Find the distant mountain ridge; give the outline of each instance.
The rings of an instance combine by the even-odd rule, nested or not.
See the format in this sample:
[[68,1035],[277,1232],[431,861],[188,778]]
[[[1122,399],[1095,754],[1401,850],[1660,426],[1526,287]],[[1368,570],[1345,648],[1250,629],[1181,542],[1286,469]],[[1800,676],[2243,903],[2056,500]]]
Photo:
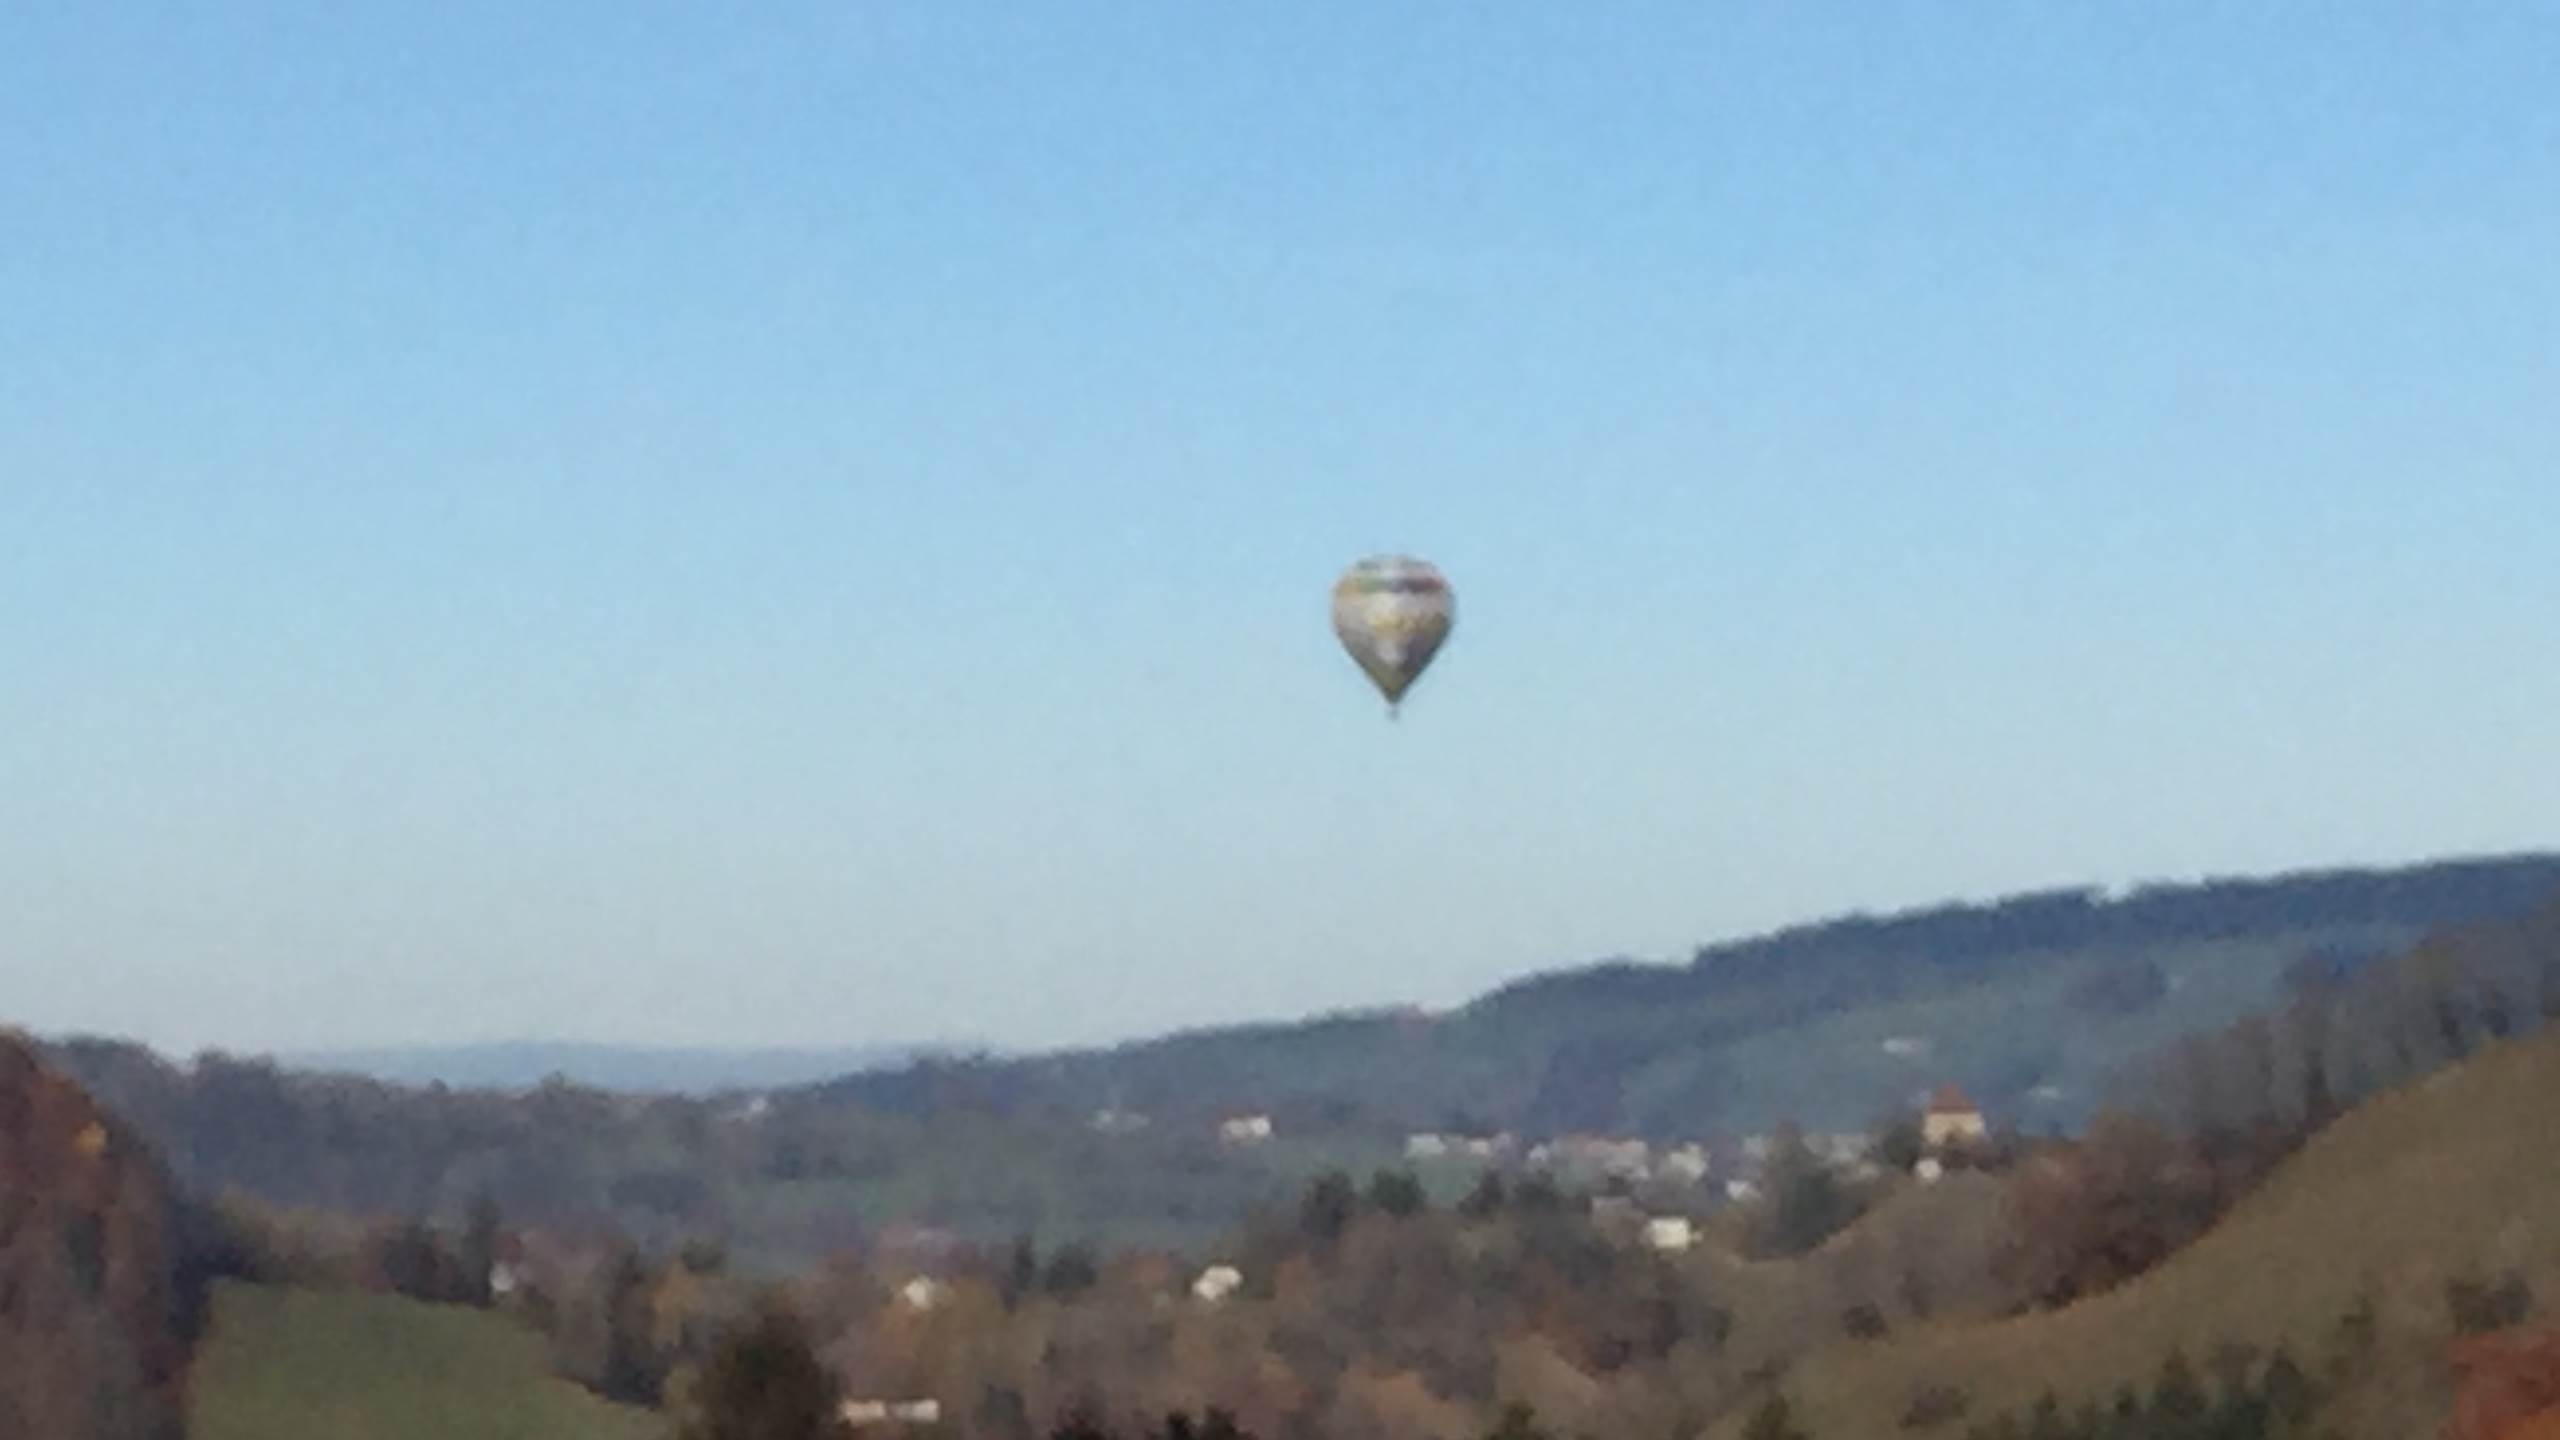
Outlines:
[[796,1085],[909,1064],[955,1047],[928,1045],[817,1047],[714,1047],[648,1046],[527,1039],[466,1044],[333,1049],[281,1053],[276,1060],[293,1069],[354,1074],[407,1086],[438,1083],[457,1088],[524,1089],[556,1076],[586,1087],[624,1092],[698,1095]]

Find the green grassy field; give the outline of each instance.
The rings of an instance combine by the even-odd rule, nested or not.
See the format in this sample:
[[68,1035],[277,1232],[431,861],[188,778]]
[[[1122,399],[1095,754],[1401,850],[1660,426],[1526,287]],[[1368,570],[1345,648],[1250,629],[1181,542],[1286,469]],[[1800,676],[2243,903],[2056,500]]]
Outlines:
[[190,1431],[193,1440],[617,1440],[662,1440],[668,1429],[658,1416],[609,1404],[547,1374],[540,1338],[499,1316],[358,1293],[321,1293],[226,1284],[217,1293],[212,1330],[197,1363]]

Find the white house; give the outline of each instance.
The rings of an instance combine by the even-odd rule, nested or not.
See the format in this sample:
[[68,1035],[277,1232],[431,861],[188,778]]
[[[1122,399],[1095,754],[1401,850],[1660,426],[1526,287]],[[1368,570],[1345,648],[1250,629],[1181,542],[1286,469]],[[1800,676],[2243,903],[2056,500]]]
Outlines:
[[1927,1055],[1932,1047],[1926,1038],[1909,1036],[1895,1036],[1882,1041],[1881,1047],[1885,1054],[1900,1059],[1915,1059]]
[[1650,1218],[1645,1225],[1644,1241],[1653,1250],[1672,1253],[1686,1252],[1695,1242],[1694,1226],[1688,1218],[1676,1216]]
[[1755,1182],[1744,1179],[1737,1179],[1726,1182],[1725,1191],[1728,1200],[1735,1203],[1749,1203],[1758,1199],[1761,1193],[1759,1185]]
[[848,1399],[839,1408],[840,1419],[846,1426],[861,1427],[892,1422],[920,1425],[939,1424],[942,1412],[938,1399],[924,1398],[894,1401],[877,1399]]
[[1922,1157],[1914,1167],[1914,1176],[1924,1185],[1935,1184],[1943,1178],[1945,1171],[1943,1163],[1935,1157]]
[[1661,1157],[1660,1168],[1664,1175],[1691,1184],[1702,1182],[1710,1174],[1711,1166],[1707,1151],[1701,1146],[1693,1143],[1677,1147],[1667,1152]]
[[1404,1154],[1408,1159],[1421,1160],[1442,1158],[1449,1153],[1450,1145],[1448,1138],[1438,1134],[1423,1133],[1407,1136],[1404,1147]]
[[1201,1301],[1214,1304],[1224,1301],[1240,1289],[1243,1283],[1243,1276],[1237,1268],[1227,1265],[1213,1265],[1203,1270],[1191,1286],[1193,1295]]
[[1650,1145],[1641,1138],[1621,1138],[1582,1135],[1559,1138],[1548,1148],[1551,1160],[1578,1172],[1600,1174],[1635,1180],[1650,1178]]
[[929,1276],[918,1276],[908,1281],[899,1291],[900,1300],[909,1308],[918,1311],[931,1311],[949,1298],[950,1288],[942,1282]]
[[1227,1118],[1220,1126],[1220,1138],[1227,1144],[1256,1144],[1270,1139],[1274,1132],[1272,1122],[1268,1115],[1257,1114]]

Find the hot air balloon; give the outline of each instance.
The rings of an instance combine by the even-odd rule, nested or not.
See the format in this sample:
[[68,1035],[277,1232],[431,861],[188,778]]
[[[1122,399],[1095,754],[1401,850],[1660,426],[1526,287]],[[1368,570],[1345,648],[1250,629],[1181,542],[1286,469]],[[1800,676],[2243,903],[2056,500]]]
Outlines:
[[1336,582],[1332,594],[1332,621],[1340,642],[1386,699],[1392,719],[1404,695],[1427,668],[1454,625],[1454,596],[1445,578],[1431,564],[1405,555],[1380,555],[1359,560]]

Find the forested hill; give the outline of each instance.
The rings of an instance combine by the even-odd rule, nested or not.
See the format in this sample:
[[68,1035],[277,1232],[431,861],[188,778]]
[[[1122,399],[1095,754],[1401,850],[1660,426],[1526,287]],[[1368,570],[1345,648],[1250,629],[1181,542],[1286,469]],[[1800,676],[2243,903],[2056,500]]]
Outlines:
[[1879,916],[1860,915],[1701,948],[1684,964],[1607,963],[1525,977],[1447,1015],[1386,1011],[1180,1034],[1112,1049],[1008,1061],[935,1062],[843,1079],[807,1092],[907,1114],[954,1107],[1116,1109],[1190,1122],[1236,1109],[1271,1113],[1284,1128],[1627,1130],[1669,1135],[1764,1125],[1781,1116],[1848,1127],[1940,1080],[1954,1079],[2025,1124],[2077,1119],[2117,1069],[2183,1034],[2262,1008],[2311,970],[2336,974],[2441,927],[2520,914],[2560,892],[2560,856],[2539,854],[2142,887],[2117,897],[2089,887]]
[[[128,1043],[66,1037],[47,1047],[50,1060],[120,1114],[202,1194],[236,1187],[276,1204],[371,1214],[459,1215],[483,1191],[530,1224],[583,1230],[611,1226],[648,1241],[719,1232],[757,1260],[799,1265],[900,1220],[996,1239],[1021,1230],[1126,1243],[1199,1243],[1321,1170],[1393,1164],[1413,1129],[1510,1130],[1531,1139],[1580,1130],[1719,1140],[1788,1118],[1829,1129],[1861,1129],[1944,1080],[1962,1084],[2002,1122],[2031,1131],[2077,1123],[2111,1080],[2192,1035],[2282,1007],[2289,989],[2331,979],[2452,925],[2517,917],[2560,894],[2560,856],[2526,857],[2152,889],[2113,899],[2077,892],[1814,926],[1703,951],[1688,964],[1600,966],[1526,979],[1447,1015],[1395,1012],[1184,1034],[1103,1051],[1014,1059],[936,1060],[747,1098],[617,1094],[559,1081],[520,1090],[419,1089],[214,1054],[176,1065]],[[1269,1114],[1279,1135],[1267,1145],[1220,1146],[1215,1123],[1238,1112]]]

